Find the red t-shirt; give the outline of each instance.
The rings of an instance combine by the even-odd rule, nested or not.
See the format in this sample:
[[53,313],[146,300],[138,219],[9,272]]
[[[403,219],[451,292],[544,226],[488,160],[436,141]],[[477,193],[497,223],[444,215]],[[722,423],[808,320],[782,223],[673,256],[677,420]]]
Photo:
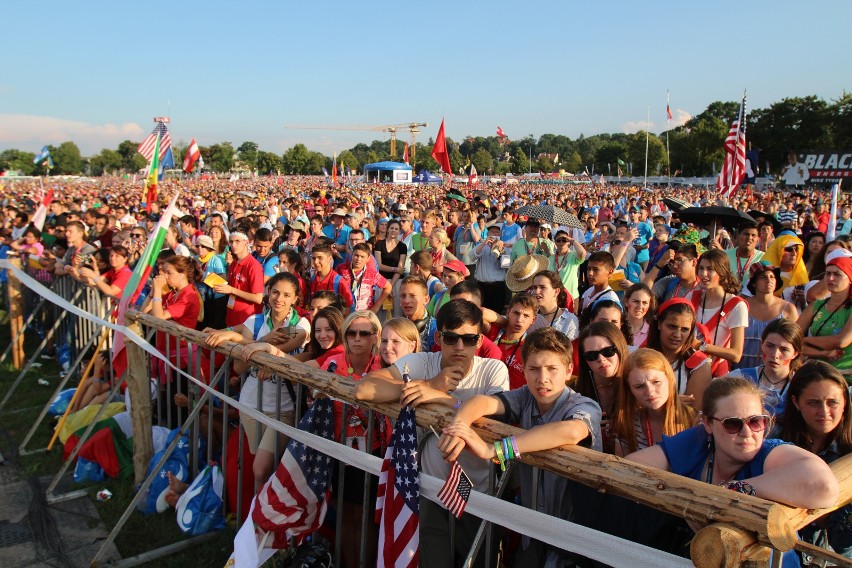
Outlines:
[[121,296],[132,274],[132,270],[126,265],[117,272],[113,269],[111,269],[104,274],[104,279],[108,284],[119,287],[121,289],[117,296]]
[[[243,259],[232,263],[228,268],[228,284],[239,290],[251,293],[263,293],[264,287],[264,278],[263,269],[259,262],[250,255],[246,255]],[[262,305],[249,302],[232,294],[228,301],[228,308],[226,312],[226,325],[230,327],[240,325],[252,315],[262,313]]]
[[523,340],[516,343],[502,343],[499,339],[503,328],[493,323],[485,337],[492,338],[497,342],[494,343],[501,354],[499,359],[504,362],[507,366],[509,373],[510,391],[526,385],[526,381],[524,373],[524,365],[522,356],[523,344]]
[[[199,294],[194,285],[188,285],[178,292],[172,290],[165,294],[162,299],[163,309],[171,315],[171,320],[182,326],[192,329],[196,328],[201,308],[201,302]],[[176,337],[170,335],[169,346],[169,356],[173,363],[177,358],[178,342]],[[161,353],[166,353],[166,334],[162,332],[157,332],[156,344]],[[186,342],[181,342],[181,363],[185,365],[187,346]]]
[[[310,295],[311,299],[318,291],[326,290],[334,292],[342,297],[344,305],[351,308],[354,302],[351,290],[351,283],[348,277],[339,274],[332,269],[325,278],[321,279],[316,274],[312,279],[310,283]],[[335,288],[335,279],[338,279],[338,284]]]

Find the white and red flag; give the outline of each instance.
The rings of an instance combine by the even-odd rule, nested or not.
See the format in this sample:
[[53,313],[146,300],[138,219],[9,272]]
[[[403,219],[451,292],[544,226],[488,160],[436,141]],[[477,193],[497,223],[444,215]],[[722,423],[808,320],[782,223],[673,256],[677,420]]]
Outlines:
[[726,154],[721,173],[717,181],[717,187],[721,197],[731,198],[739,187],[746,174],[746,98],[744,94],[737,117],[733,122],[723,146]]
[[403,159],[404,163],[409,164],[409,145],[406,141],[404,148],[404,150]]
[[477,169],[476,171],[475,165],[471,164],[470,168],[469,181],[468,183],[469,187],[475,187],[479,184]]
[[193,169],[196,162],[200,159],[201,155],[196,139],[193,138],[187,150],[183,163],[183,168],[186,173],[190,173]]
[[497,126],[497,128],[496,133],[499,138],[503,139],[507,139],[508,137],[500,126]]
[[33,215],[32,222],[39,231],[43,230],[46,221],[48,209],[53,199],[53,189],[50,189],[43,197],[41,202]]
[[[391,444],[387,449],[380,473],[376,504],[376,515],[379,526],[379,546],[377,566],[381,568],[414,568],[418,565],[419,547],[419,476],[417,468],[417,438],[414,408],[407,406],[400,412],[392,437]],[[407,366],[403,375],[403,381],[407,383],[410,379]]]

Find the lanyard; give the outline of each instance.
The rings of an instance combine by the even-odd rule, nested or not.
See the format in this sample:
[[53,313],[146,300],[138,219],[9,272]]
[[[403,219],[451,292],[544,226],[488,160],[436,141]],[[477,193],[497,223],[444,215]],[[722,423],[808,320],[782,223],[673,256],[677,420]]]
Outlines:
[[655,444],[653,437],[650,423],[649,414],[645,410],[643,424],[646,437],[648,443],[648,447],[654,446]]
[[365,266],[360,273],[360,277],[356,277],[355,273],[352,271],[353,279],[351,290],[352,290],[353,298],[357,301],[360,288],[367,271],[367,267]]
[[563,255],[562,262],[560,262],[559,258],[559,254],[555,255],[554,262],[556,270],[558,273],[561,269],[561,268],[567,265],[567,257],[570,253],[571,252],[567,252]]
[[741,282],[745,272],[748,268],[755,254],[754,252],[749,256],[744,268],[741,264],[741,258],[735,251],[734,253],[736,257],[737,261],[737,267],[738,277]]
[[[823,329],[828,322],[841,308],[845,307],[846,302],[841,304],[830,313],[828,315],[823,321],[819,327],[815,331],[811,336],[814,337],[819,336],[820,331]],[[818,311],[823,311],[823,308],[827,306],[829,300],[826,300],[824,304],[821,305]]]
[[[508,358],[505,361],[506,366],[508,367],[513,364],[518,350],[523,343],[526,337],[527,333],[525,332],[520,339],[514,342],[515,346]],[[502,339],[505,330],[501,330],[498,335],[496,341],[498,345],[502,343],[512,343],[509,341],[503,341]]]

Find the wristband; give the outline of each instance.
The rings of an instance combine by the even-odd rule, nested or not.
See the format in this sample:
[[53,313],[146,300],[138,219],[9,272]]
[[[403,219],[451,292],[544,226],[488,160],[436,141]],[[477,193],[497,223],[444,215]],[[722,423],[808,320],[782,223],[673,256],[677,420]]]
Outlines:
[[511,443],[513,450],[515,458],[516,459],[520,459],[521,455],[517,445],[516,439],[514,435],[513,434],[510,438]]
[[730,482],[726,484],[727,489],[737,492],[752,496],[756,496],[756,491],[752,485],[744,481],[736,480]]
[[458,398],[453,406],[454,409],[458,410],[462,404],[462,400],[459,399]]
[[655,267],[659,270],[663,270],[661,269],[665,267],[662,267],[658,266],[660,265],[655,264]]
[[504,453],[506,456],[508,461],[515,459],[513,450],[510,439],[509,437],[504,437],[502,441],[504,448]]
[[504,456],[502,446],[500,441],[494,442],[495,451],[497,458],[499,464],[501,468],[501,471],[505,471],[506,469],[505,457]]
[[162,297],[152,297],[151,300],[151,302],[162,302]]

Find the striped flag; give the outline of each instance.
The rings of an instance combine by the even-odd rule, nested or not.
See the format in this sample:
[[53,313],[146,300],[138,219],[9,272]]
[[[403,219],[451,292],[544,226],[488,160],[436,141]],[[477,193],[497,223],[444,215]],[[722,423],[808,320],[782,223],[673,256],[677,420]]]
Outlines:
[[51,189],[46,194],[33,215],[32,222],[35,227],[40,231],[43,230],[47,215],[48,208],[53,199],[53,189]]
[[[163,248],[167,230],[177,210],[176,202],[180,194],[176,193],[163,214],[139,260],[127,284],[124,289],[119,303],[116,320],[116,324],[121,326],[125,325],[125,313],[128,307],[135,303],[142,291],[150,276],[159,254]],[[126,351],[123,333],[115,332],[112,363],[116,377],[121,377],[126,369],[127,365]]]
[[409,145],[406,141],[404,148],[404,150],[403,159],[404,163],[409,164]]
[[831,194],[830,219],[827,229],[826,234],[826,240],[834,240],[836,236],[837,226],[837,204],[840,184],[836,183],[832,185]]
[[336,152],[333,157],[333,161],[331,174],[332,180],[332,184],[336,186],[337,178],[337,171],[336,156]]
[[460,518],[464,511],[472,489],[472,483],[463,470],[457,461],[454,461],[448,477],[438,494],[439,499],[456,518]]
[[171,138],[166,123],[169,120],[164,117],[159,117],[156,121],[156,126],[148,136],[142,142],[138,147],[137,151],[144,156],[146,160],[150,162],[154,154],[155,146],[158,136],[161,141],[158,156],[158,160],[163,158],[167,150],[171,148]]
[[183,168],[186,173],[191,173],[196,162],[200,159],[201,155],[196,139],[194,137],[187,149],[183,164]]
[[732,124],[724,144],[724,149],[726,154],[723,166],[717,182],[717,187],[721,197],[731,198],[739,187],[746,174],[746,99],[744,94],[737,117]]
[[475,167],[472,163],[470,166],[470,171],[468,185],[470,187],[477,187],[479,182],[478,177],[478,173]]
[[667,90],[667,102],[666,106],[667,122],[671,121],[673,119],[673,115],[670,107],[669,100],[669,93]]
[[160,138],[158,137],[155,143],[154,149],[152,152],[152,159],[149,165],[149,171],[146,178],[145,185],[145,195],[143,196],[146,204],[146,210],[149,214],[152,208],[152,204],[157,200],[157,188],[159,177],[159,158]]
[[[34,158],[33,163],[38,164],[50,158],[50,153],[49,149],[46,144],[41,150]],[[52,166],[52,161],[51,164]]]
[[[400,413],[392,437],[391,444],[387,449],[380,473],[376,505],[376,516],[379,523],[379,555],[377,565],[382,568],[413,568],[418,565],[419,545],[419,476],[417,468],[417,439],[414,407],[406,406]],[[409,382],[410,378],[407,365],[403,375],[403,382]]]

